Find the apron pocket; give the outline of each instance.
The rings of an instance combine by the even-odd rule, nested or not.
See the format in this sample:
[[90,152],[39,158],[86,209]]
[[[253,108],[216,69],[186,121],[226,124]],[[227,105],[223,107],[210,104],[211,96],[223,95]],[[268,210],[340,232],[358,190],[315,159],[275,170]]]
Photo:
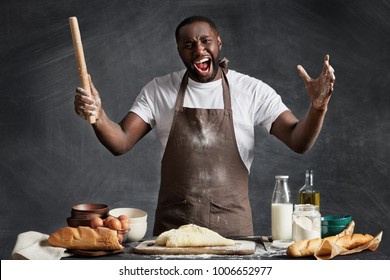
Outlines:
[[188,203],[185,199],[181,201],[174,202],[167,204],[159,206],[156,212],[154,232],[154,235],[170,229],[177,228],[183,224],[187,224],[188,217]]
[[253,235],[252,217],[250,212],[248,213],[244,211],[238,211],[234,209],[225,207],[217,204],[213,202],[210,202],[210,229],[215,231],[224,236],[242,236]]

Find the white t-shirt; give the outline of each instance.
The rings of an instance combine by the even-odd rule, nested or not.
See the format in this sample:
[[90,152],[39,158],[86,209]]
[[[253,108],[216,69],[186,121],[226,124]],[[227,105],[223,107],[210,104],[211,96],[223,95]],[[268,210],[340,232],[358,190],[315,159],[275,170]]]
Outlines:
[[[239,152],[244,163],[249,171],[254,157],[254,126],[263,126],[269,132],[274,121],[280,114],[288,109],[279,96],[270,86],[259,80],[229,69],[227,76],[230,90],[233,116],[234,128]],[[164,151],[166,146],[173,118],[175,104],[178,92],[185,70],[181,70],[164,76],[155,78],[144,87],[139,94],[130,110],[140,116],[144,121],[157,129],[158,136]],[[184,99],[183,107],[213,109],[224,109],[223,97],[222,79],[207,83],[199,83],[189,79]]]

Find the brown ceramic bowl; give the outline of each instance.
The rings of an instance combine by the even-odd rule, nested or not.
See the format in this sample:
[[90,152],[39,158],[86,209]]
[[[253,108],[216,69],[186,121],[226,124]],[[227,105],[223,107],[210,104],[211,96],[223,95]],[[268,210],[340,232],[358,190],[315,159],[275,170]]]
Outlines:
[[87,219],[91,220],[93,218],[97,216],[102,218],[106,218],[109,211],[109,209],[108,205],[104,204],[90,203],[85,203],[87,204],[82,204],[74,205],[71,210],[72,218],[81,219]]
[[69,217],[68,216],[67,221],[68,226],[72,227],[85,226],[90,226],[91,220],[92,219],[87,219],[77,218]]
[[103,219],[104,219],[108,216],[107,215],[103,215],[98,213],[85,213],[71,212],[71,217],[77,219],[88,219],[90,220],[94,218],[95,217],[99,217]]

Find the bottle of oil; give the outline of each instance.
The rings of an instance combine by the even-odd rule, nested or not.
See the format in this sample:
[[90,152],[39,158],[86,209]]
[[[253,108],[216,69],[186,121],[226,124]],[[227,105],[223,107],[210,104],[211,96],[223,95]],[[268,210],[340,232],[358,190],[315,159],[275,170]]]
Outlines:
[[319,210],[320,204],[320,192],[315,187],[313,183],[313,170],[306,170],[305,175],[305,184],[299,191],[299,204],[309,204],[318,206],[318,210]]

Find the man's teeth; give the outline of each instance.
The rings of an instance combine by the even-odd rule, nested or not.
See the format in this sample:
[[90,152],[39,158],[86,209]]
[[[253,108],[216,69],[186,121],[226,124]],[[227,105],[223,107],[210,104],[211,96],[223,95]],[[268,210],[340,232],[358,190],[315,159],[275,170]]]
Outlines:
[[208,61],[210,59],[206,58],[204,58],[199,61],[196,63],[203,63]]
[[199,72],[202,75],[206,75],[208,73],[210,65],[210,58],[203,58],[198,61],[195,62],[195,67]]

